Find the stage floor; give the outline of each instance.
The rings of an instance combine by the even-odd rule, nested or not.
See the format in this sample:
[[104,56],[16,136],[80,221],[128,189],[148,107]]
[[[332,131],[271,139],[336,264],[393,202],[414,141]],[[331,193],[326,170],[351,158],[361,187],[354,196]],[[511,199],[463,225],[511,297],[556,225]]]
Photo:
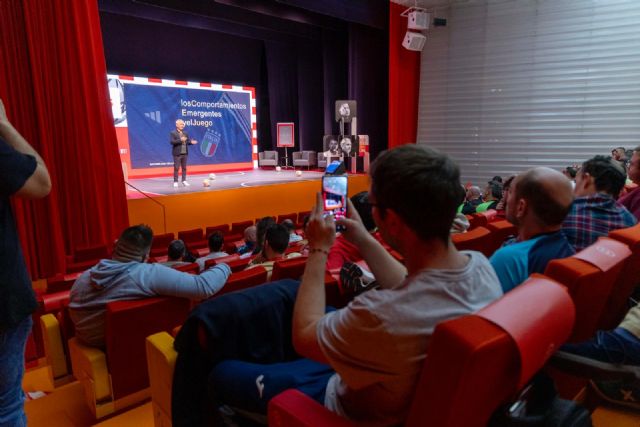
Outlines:
[[215,180],[210,180],[210,187],[203,186],[203,180],[209,178],[209,174],[188,174],[189,187],[184,187],[180,181],[178,188],[173,187],[173,176],[151,178],[129,179],[127,187],[127,199],[137,199],[146,197],[141,192],[131,187],[132,186],[153,197],[216,191],[247,187],[265,186],[305,181],[320,180],[324,172],[316,171],[299,170],[302,176],[296,176],[296,171],[289,169],[280,171],[255,169],[255,170],[215,173]]

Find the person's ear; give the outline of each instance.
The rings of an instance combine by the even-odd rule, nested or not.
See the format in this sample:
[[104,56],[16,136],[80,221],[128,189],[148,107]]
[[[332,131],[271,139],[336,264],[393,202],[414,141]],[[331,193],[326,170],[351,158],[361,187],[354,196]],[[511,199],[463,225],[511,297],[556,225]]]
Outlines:
[[526,199],[522,198],[521,198],[517,200],[516,207],[516,218],[523,218],[526,214],[528,210],[528,203]]

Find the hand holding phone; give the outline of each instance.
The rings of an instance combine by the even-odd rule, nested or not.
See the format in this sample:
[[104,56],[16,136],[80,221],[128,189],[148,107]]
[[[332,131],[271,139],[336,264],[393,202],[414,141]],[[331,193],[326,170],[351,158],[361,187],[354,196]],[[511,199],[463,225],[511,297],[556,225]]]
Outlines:
[[[333,215],[336,220],[342,218],[346,217],[347,209],[347,193],[348,179],[346,175],[330,176],[332,175],[325,175],[322,179],[322,196],[324,216]],[[343,231],[344,227],[340,226],[336,226],[336,231]]]

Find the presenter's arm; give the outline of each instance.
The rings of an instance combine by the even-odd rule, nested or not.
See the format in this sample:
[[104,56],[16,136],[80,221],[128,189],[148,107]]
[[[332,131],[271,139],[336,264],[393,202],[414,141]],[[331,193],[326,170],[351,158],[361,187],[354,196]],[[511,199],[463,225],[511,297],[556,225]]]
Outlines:
[[13,126],[8,119],[4,105],[0,98],[0,137],[6,141],[12,148],[21,153],[32,156],[36,159],[37,166],[33,174],[27,180],[22,187],[15,194],[20,197],[27,198],[42,198],[49,194],[51,187],[51,179],[47,168],[42,158],[31,146]]

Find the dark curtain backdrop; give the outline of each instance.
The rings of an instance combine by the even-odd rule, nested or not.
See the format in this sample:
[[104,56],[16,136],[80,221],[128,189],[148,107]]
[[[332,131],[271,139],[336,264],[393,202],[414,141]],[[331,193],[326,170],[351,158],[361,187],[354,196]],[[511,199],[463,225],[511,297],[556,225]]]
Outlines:
[[[103,0],[100,4],[106,62],[109,72],[255,86],[258,99],[257,117],[259,150],[275,149],[276,145],[276,122],[295,122],[296,149],[322,151],[322,135],[339,132],[334,117],[334,100],[352,97],[358,101],[360,115],[358,123],[358,133],[370,134],[371,150],[374,154],[387,147],[388,97],[388,5],[386,1],[357,2],[360,8],[343,9],[347,1],[331,0],[337,10],[358,24],[299,8],[304,4],[315,7],[312,1],[297,0],[294,7],[278,2],[261,2],[253,9],[251,1],[239,2],[233,7],[214,2],[179,2],[175,0],[153,0],[142,3],[123,0]],[[366,3],[375,13],[367,11]]]
[[33,278],[45,277],[64,271],[65,256],[75,248],[110,243],[128,223],[128,218],[123,178],[109,106],[101,33],[97,4],[93,2],[67,0],[56,2],[29,0],[1,0],[0,5],[0,95],[5,101],[9,116],[16,127],[43,157],[52,176],[53,190],[46,199],[30,202],[15,200],[14,208],[21,239],[30,272]]
[[390,2],[389,21],[389,89],[388,98],[389,102],[388,141],[389,148],[409,143],[415,143],[417,136],[417,126],[420,67],[420,52],[409,51],[401,46],[407,29],[407,18],[400,15],[407,7]]

